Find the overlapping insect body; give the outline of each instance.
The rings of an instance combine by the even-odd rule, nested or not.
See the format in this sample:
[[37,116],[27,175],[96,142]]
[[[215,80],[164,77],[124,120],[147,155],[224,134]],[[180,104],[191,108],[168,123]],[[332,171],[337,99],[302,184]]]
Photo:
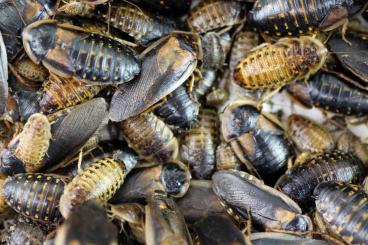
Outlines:
[[301,164],[293,167],[278,180],[276,187],[277,188],[297,202],[300,206],[308,210],[313,207],[314,200],[312,198],[312,194],[314,189],[319,183],[327,181],[336,181],[350,183],[360,183],[363,179],[367,171],[361,161],[350,153],[344,153],[340,151],[329,152],[320,154]]
[[314,195],[316,198],[316,202],[317,213],[328,230],[334,235],[342,239],[348,244],[364,244],[368,243],[367,226],[367,213],[368,211],[367,194],[365,193],[356,186],[352,186],[350,185],[327,182],[319,185],[314,191]]
[[298,79],[304,79],[317,72],[325,63],[327,56],[327,50],[319,40],[308,36],[303,36],[299,38],[284,38],[273,44],[263,44],[254,49],[249,55],[238,64],[234,71],[234,78],[237,83],[244,88],[256,90],[257,89],[276,89]]
[[114,39],[98,34],[89,33],[77,27],[66,24],[60,24],[53,20],[47,20],[34,23],[28,26],[23,33],[23,41],[25,50],[34,63],[42,62],[49,71],[62,77],[70,77],[96,84],[120,84],[131,80],[140,73],[140,61],[133,50]]
[[95,9],[96,7],[96,5],[90,4],[86,2],[77,0],[64,0],[63,3],[64,3],[58,10],[59,13],[61,13],[65,14],[69,16],[75,16],[88,17],[92,17]]
[[176,138],[171,130],[165,123],[152,113],[144,113],[137,116],[128,119],[122,122],[121,126],[126,139],[128,142],[130,147],[147,160],[154,160],[159,162],[163,162],[175,159],[178,153],[178,142]]
[[242,31],[236,35],[233,45],[231,49],[231,52],[229,64],[230,69],[233,70],[239,63],[242,60],[247,56],[249,52],[259,45],[260,39],[258,33],[250,31]]
[[267,35],[278,36],[296,36],[308,33],[312,33],[318,31],[328,31],[343,25],[348,19],[362,10],[365,1],[339,0],[316,0],[312,1],[296,0],[287,1],[269,0],[258,0],[250,12],[250,22],[255,28]]
[[217,136],[217,114],[214,109],[206,108],[202,108],[199,115],[198,126],[194,127],[187,132],[184,137],[180,149],[183,160],[188,163],[191,168],[193,175],[197,178],[209,178],[214,170],[216,162],[215,159],[216,154]]
[[36,64],[29,59],[28,57],[25,57],[16,63],[16,69],[19,74],[25,78],[26,78],[32,81],[38,82],[42,82],[46,80],[49,74],[48,73],[47,69],[42,66],[43,65]]
[[315,122],[300,115],[294,114],[288,117],[288,136],[293,142],[296,146],[299,151],[304,152],[308,152],[315,153],[332,150],[336,146],[333,138],[329,131],[316,123]]
[[196,80],[193,87],[193,97],[199,101],[201,101],[205,96],[211,89],[215,83],[216,79],[216,71],[214,70],[204,70],[203,69],[200,80],[198,77]]
[[173,31],[175,27],[175,24],[172,20],[162,16],[154,15],[148,12],[141,9],[135,5],[128,2],[123,2],[116,5],[109,7],[104,8],[98,16],[106,23],[110,24],[113,27],[131,36],[138,42],[144,45],[146,45],[154,40],[166,35]]
[[125,177],[137,162],[135,160],[131,161],[124,161],[126,152],[122,152],[116,159],[108,158],[95,162],[86,168],[80,171],[66,187],[60,200],[60,211],[64,218],[68,218],[73,210],[87,201],[91,199],[97,199],[99,202],[104,203],[108,201],[115,193],[124,181]]
[[166,123],[173,126],[178,127],[179,131],[187,129],[192,127],[197,121],[199,110],[199,103],[193,100],[190,96],[185,86],[181,86],[178,88],[168,96],[167,101],[156,110],[157,115],[163,118]]
[[229,144],[223,143],[219,145],[218,144],[216,151],[216,168],[219,170],[228,170],[232,169],[239,170],[241,166],[241,162],[237,157]]
[[44,113],[50,113],[70,107],[81,103],[92,98],[101,90],[101,86],[97,85],[87,85],[80,81],[73,78],[67,78],[59,77],[55,75],[51,75],[46,83],[43,84],[43,91],[44,93],[40,103],[41,108]]
[[304,105],[311,108],[313,106],[321,108],[325,110],[339,114],[346,115],[362,116],[368,114],[368,96],[365,91],[363,91],[352,85],[342,78],[329,73],[322,72],[311,78],[308,82],[308,86],[302,83],[293,84],[288,87],[288,92]]
[[242,14],[243,7],[239,2],[235,1],[213,0],[206,0],[201,2],[195,7],[191,10],[188,16],[187,20],[187,24],[190,30],[194,32],[201,33],[205,33],[209,31],[221,28],[231,27],[242,22],[243,18]]
[[36,221],[47,223],[55,224],[60,220],[61,216],[59,209],[59,201],[64,189],[64,187],[68,181],[68,179],[61,176],[49,174],[40,174],[32,173],[30,174],[19,174],[7,178],[2,189],[7,203],[11,207],[17,212]]

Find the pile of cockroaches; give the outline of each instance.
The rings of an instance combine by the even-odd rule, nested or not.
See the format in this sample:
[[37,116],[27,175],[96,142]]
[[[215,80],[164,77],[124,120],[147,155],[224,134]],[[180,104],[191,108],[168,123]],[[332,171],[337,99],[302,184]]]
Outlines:
[[362,0],[159,0],[0,0],[0,231],[2,244],[71,244],[146,244],[153,245],[202,244],[206,245],[263,244],[368,244],[368,181],[364,181],[368,166],[368,149],[363,140],[368,136],[367,118],[368,110],[368,2]]

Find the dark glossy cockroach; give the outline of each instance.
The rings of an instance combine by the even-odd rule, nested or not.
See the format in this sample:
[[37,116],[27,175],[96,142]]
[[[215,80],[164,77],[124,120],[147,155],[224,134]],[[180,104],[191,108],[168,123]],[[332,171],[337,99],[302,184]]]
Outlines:
[[220,116],[221,126],[221,133],[225,141],[230,143],[236,155],[242,162],[246,164],[248,168],[252,169],[251,163],[259,173],[266,174],[271,174],[283,168],[287,163],[288,159],[292,152],[289,143],[286,139],[282,128],[259,111],[252,105],[245,101],[237,101],[228,105],[224,111]]
[[308,79],[310,75],[316,73],[324,64],[326,60],[328,52],[322,42],[315,38],[307,36],[303,36],[299,38],[284,38],[279,40],[274,44],[264,43],[257,47],[244,59],[237,65],[234,71],[234,78],[236,83],[244,88],[253,90],[260,89],[276,89],[296,80],[304,79]]
[[140,61],[133,50],[114,39],[99,34],[89,33],[83,29],[69,24],[61,24],[54,20],[42,20],[34,23],[26,27],[22,34],[24,47],[31,60],[37,64],[41,62],[50,72],[60,76],[68,78],[73,77],[78,80],[85,81],[94,84],[120,84],[131,80],[140,73]]
[[193,86],[193,93],[192,91],[193,96],[196,100],[201,101],[203,100],[205,96],[211,89],[215,83],[217,77],[216,75],[216,71],[214,70],[202,70],[201,73],[201,77],[197,79],[195,76],[195,80]]
[[355,136],[352,132],[347,131],[345,132],[344,132],[338,137],[337,142],[337,148],[342,151],[351,153],[358,157],[363,163],[367,168],[368,166],[368,149],[367,145],[362,142],[359,137]]
[[96,203],[92,201],[89,201],[84,204],[75,210],[72,216],[65,221],[57,230],[55,241],[54,245],[77,244],[95,244],[114,245],[118,244],[117,240],[118,236],[118,232],[116,227],[111,223],[109,221],[106,214],[106,210]]
[[144,235],[145,231],[145,220],[144,222],[145,214],[145,209],[143,205],[135,203],[125,203],[123,204],[109,204],[107,210],[108,218],[113,221],[117,221],[122,230],[124,231],[124,225],[127,223],[132,234],[137,241],[142,244],[145,244],[145,239]]
[[330,132],[326,129],[312,120],[297,114],[293,114],[288,117],[287,122],[287,134],[289,138],[300,152],[306,152],[317,153],[325,151],[329,151],[334,149],[335,145],[334,139]]
[[0,6],[0,30],[4,36],[4,39],[7,50],[7,54],[9,61],[12,61],[22,49],[21,41],[19,37],[21,35],[23,28],[31,23],[41,19],[45,19],[55,14],[56,9],[59,1],[55,0],[38,0],[34,1],[30,0],[15,0],[13,1],[1,1]]
[[189,189],[187,193],[181,198],[175,200],[180,209],[184,216],[187,222],[194,223],[208,216],[215,215],[227,215],[226,209],[223,206],[218,198],[215,194],[212,189],[212,181],[206,180],[191,180]]
[[103,204],[111,198],[123,183],[128,173],[134,168],[137,163],[137,159],[135,157],[134,159],[126,156],[127,152],[119,152],[121,153],[113,158],[108,158],[96,161],[84,169],[79,171],[78,173],[66,187],[60,199],[60,211],[64,218],[69,217],[76,207],[80,206],[88,200],[95,199]]
[[214,32],[209,32],[202,37],[201,42],[202,49],[203,55],[203,60],[202,69],[207,70],[212,70],[216,71],[217,70],[224,64],[226,56],[226,54],[221,42],[221,36]]
[[347,69],[364,81],[368,83],[368,67],[367,63],[368,55],[367,51],[368,49],[368,42],[365,38],[352,35],[348,35],[347,37],[351,45],[350,45],[343,40],[337,36],[334,37],[329,40],[328,45],[331,51],[335,53],[338,59],[346,69]]
[[152,10],[155,12],[159,12],[163,14],[175,16],[181,16],[188,12],[190,8],[192,1],[193,0],[131,0],[131,2]]
[[305,231],[312,230],[312,223],[309,217],[301,214],[301,210],[298,205],[284,194],[266,185],[261,181],[255,177],[244,172],[233,170],[229,171],[219,171],[214,174],[212,178],[213,182],[213,190],[226,204],[244,217],[249,219],[267,229],[273,229],[295,231]]
[[8,99],[8,61],[6,48],[2,34],[0,29],[0,115],[1,115],[5,112],[7,97]]
[[193,176],[200,179],[208,179],[211,175],[215,168],[216,161],[215,159],[216,155],[217,137],[217,114],[216,110],[208,108],[201,108],[199,115],[198,125],[188,130],[184,136],[180,146],[180,154],[184,162],[188,163],[191,169]]
[[16,100],[18,107],[18,111],[20,118],[21,122],[26,122],[29,118],[32,115],[41,111],[41,109],[39,103],[40,100],[42,95],[38,92],[20,89],[15,92],[14,99]]
[[239,228],[235,225],[230,217],[222,216],[209,216],[195,223],[194,228],[195,233],[199,240],[200,244],[205,245],[217,245],[228,244],[245,245],[246,243],[244,235]]
[[160,119],[152,113],[144,113],[137,116],[128,119],[122,122],[121,127],[129,146],[148,161],[155,160],[153,161],[163,162],[177,158],[178,152],[178,142],[176,138],[170,128]]
[[258,232],[250,234],[250,239],[253,245],[263,245],[267,244],[271,245],[291,245],[295,244],[306,245],[326,245],[331,244],[326,241],[308,238],[303,238],[305,237],[289,234],[284,233],[268,232]]
[[48,78],[49,74],[46,68],[39,64],[36,64],[33,62],[27,57],[23,57],[23,58],[15,63],[15,68],[20,75],[25,78],[35,82],[43,82]]
[[308,33],[313,33],[319,31],[329,31],[347,23],[348,19],[355,15],[363,9],[365,1],[339,0],[316,0],[312,1],[294,0],[287,1],[269,0],[258,0],[249,14],[249,20],[252,26],[267,35],[278,36],[296,36]]
[[35,172],[44,166],[44,158],[48,150],[51,137],[51,131],[50,124],[46,116],[39,114],[33,114],[28,120],[21,133],[14,138],[9,144],[7,149],[3,151],[1,158],[1,163],[0,170],[3,175],[11,175],[15,173],[30,172]]
[[175,28],[175,24],[172,20],[162,16],[152,14],[142,9],[135,5],[128,2],[122,2],[115,5],[110,6],[106,6],[97,13],[97,17],[107,24],[127,34],[135,39],[139,44],[146,45],[151,42],[155,40],[172,32]]
[[177,161],[173,161],[140,169],[133,171],[111,201],[113,203],[143,202],[151,195],[155,192],[162,192],[167,194],[176,198],[183,197],[188,190],[191,178],[191,176],[188,167],[182,163]]
[[92,99],[103,87],[96,85],[88,85],[80,81],[73,78],[65,78],[59,77],[55,75],[51,75],[48,80],[48,81],[43,84],[43,96],[40,102],[41,109],[45,113],[52,113],[59,110],[76,105],[88,100]]
[[187,90],[185,86],[181,85],[167,97],[167,101],[165,102],[159,107],[155,110],[156,114],[160,117],[164,119],[167,124],[172,125],[177,128],[179,132],[191,128],[197,121],[199,110],[199,103],[193,100]]
[[308,81],[308,85],[302,82],[290,85],[288,88],[288,92],[306,107],[311,108],[314,106],[338,114],[359,116],[367,115],[368,111],[368,96],[366,92],[354,86],[341,77],[328,73],[322,72],[313,77]]
[[368,216],[368,195],[357,187],[344,184],[327,182],[319,184],[314,191],[315,200],[318,215],[328,230],[329,232],[343,240],[348,244],[367,244],[368,242],[367,228]]
[[[51,129],[52,139],[50,142],[50,146],[45,157],[46,166],[55,169],[58,167],[63,165],[63,161],[69,160],[68,157],[73,157],[75,153],[79,151],[88,140],[99,128],[107,116],[107,102],[102,98],[97,98],[74,107],[70,110],[62,111],[61,116],[56,113],[56,119],[52,121]],[[53,113],[50,117],[54,117]]]
[[112,121],[122,121],[130,117],[137,115],[153,105],[165,97],[185,82],[196,68],[201,51],[199,46],[200,42],[198,35],[187,33],[171,33],[170,35],[159,40],[146,49],[140,56],[143,61],[141,74],[138,79],[131,83],[126,83],[121,85],[119,90],[116,91],[111,101],[109,116]]
[[176,204],[172,199],[167,197],[160,193],[155,193],[148,199],[148,203],[145,209],[145,223],[146,221],[145,229],[145,236],[147,244],[150,245],[170,243],[175,244],[189,245],[193,244],[192,240],[185,222],[184,218]]
[[237,1],[213,0],[206,0],[202,1],[190,11],[186,20],[188,26],[191,31],[199,33],[205,33],[209,31],[233,26],[239,24],[243,21],[243,5]]
[[68,181],[68,179],[64,177],[56,175],[31,173],[32,174],[19,174],[7,178],[3,186],[2,190],[9,206],[13,208],[17,212],[36,221],[54,224],[60,220],[61,216],[59,209],[59,201],[64,189],[64,187]]
[[29,221],[22,217],[18,216],[13,219],[4,221],[4,225],[5,229],[2,232],[2,236],[1,241],[7,244],[13,244],[42,245],[46,237],[43,230],[40,226]]
[[239,170],[241,166],[241,162],[237,157],[229,144],[225,143],[221,143],[221,144],[217,146],[216,153],[216,169],[219,170],[228,170],[232,169]]
[[308,210],[314,207],[314,201],[312,197],[313,190],[319,183],[327,181],[337,181],[349,183],[360,183],[364,178],[367,171],[361,161],[356,157],[349,153],[344,153],[340,151],[333,151],[319,154],[299,165],[294,166],[279,179],[276,184],[276,188],[286,194],[300,205],[303,209]]

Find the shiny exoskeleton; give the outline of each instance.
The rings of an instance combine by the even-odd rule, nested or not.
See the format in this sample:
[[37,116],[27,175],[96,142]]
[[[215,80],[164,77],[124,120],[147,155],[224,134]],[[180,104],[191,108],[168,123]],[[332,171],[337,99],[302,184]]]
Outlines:
[[217,139],[217,114],[214,109],[206,108],[201,108],[199,115],[198,125],[189,130],[185,135],[181,144],[180,150],[181,152],[181,156],[184,162],[188,163],[194,176],[201,179],[210,177],[215,168],[216,160],[215,162]]
[[216,75],[216,71],[212,70],[203,70],[201,76],[201,78],[195,81],[193,88],[193,97],[199,101],[202,101],[206,94],[210,91],[213,86],[215,82],[217,77]]
[[41,114],[33,114],[28,120],[24,127],[22,132],[13,139],[10,143],[7,150],[4,150],[1,157],[1,170],[2,174],[7,175],[23,172],[35,172],[45,165],[44,164],[43,160],[49,147],[51,136],[51,128],[47,117]]
[[300,152],[309,152],[314,153],[332,150],[335,146],[335,143],[333,137],[328,130],[321,126],[315,122],[307,118],[296,114],[292,114],[294,115],[289,116],[287,122],[288,126],[287,133],[289,137]]
[[40,174],[32,173],[30,174],[19,174],[7,178],[2,189],[7,203],[17,212],[34,220],[46,223],[57,223],[61,217],[59,210],[59,201],[64,189],[64,186],[68,183],[68,179],[61,176],[49,174]]
[[361,161],[356,157],[349,153],[344,153],[340,151],[333,151],[320,154],[301,164],[293,167],[278,180],[276,187],[295,201],[303,208],[307,210],[314,207],[314,199],[312,198],[313,190],[319,183],[327,181],[336,181],[350,183],[360,183],[364,178],[367,171]]
[[191,31],[199,33],[205,33],[209,31],[221,28],[227,27],[231,27],[242,22],[243,19],[242,14],[242,4],[236,1],[216,0],[205,0],[202,1],[190,11],[186,21],[188,26]]
[[43,96],[40,102],[41,109],[45,113],[52,113],[56,111],[70,107],[81,103],[92,98],[101,90],[101,86],[95,85],[87,85],[80,81],[73,78],[67,78],[59,77],[55,75],[51,75],[48,80],[48,81],[43,84]]
[[368,111],[368,94],[365,92],[350,84],[342,78],[329,73],[321,73],[311,78],[308,82],[308,86],[302,82],[291,85],[288,88],[288,92],[300,102],[311,109],[313,106],[321,108],[325,110],[339,114],[359,116],[367,115]]
[[327,182],[319,185],[314,191],[315,200],[318,215],[319,215],[327,228],[331,233],[345,241],[348,244],[368,244],[368,234],[367,230],[368,216],[367,217],[368,209],[367,194],[365,193],[357,187],[344,184],[340,184]]
[[100,14],[96,15],[100,18],[106,23],[115,28],[127,34],[135,39],[139,43],[145,45],[159,38],[168,34],[174,30],[175,24],[172,20],[162,16],[152,14],[128,2],[121,2],[120,4],[105,7]]
[[261,181],[255,177],[244,172],[234,170],[226,171],[221,170],[215,173],[212,178],[213,182],[213,191],[230,207],[245,218],[251,218],[253,223],[254,222],[265,228],[272,229],[277,229],[295,231],[305,231],[312,230],[312,224],[309,217],[301,214],[301,208],[284,194],[266,185]]
[[42,0],[38,1],[24,0],[17,0],[13,1],[0,1],[0,30],[3,34],[9,60],[12,61],[16,56],[21,49],[21,40],[18,38],[21,34],[24,27],[29,24],[38,20],[48,18],[55,13],[57,7],[58,1],[54,0]]
[[250,13],[250,22],[255,28],[267,35],[278,36],[297,36],[302,34],[311,33],[318,31],[328,31],[343,25],[348,19],[362,10],[365,1],[355,0],[315,0],[311,1],[297,0],[287,0],[283,1],[273,0],[257,0],[253,8]]
[[220,116],[221,126],[221,132],[223,137],[226,142],[229,142],[237,157],[251,169],[250,164],[252,164],[257,171],[262,174],[270,174],[276,172],[285,166],[292,151],[289,144],[284,135],[283,129],[264,115],[253,106],[243,101],[236,101],[238,102],[231,103]]
[[154,160],[159,162],[163,162],[175,159],[178,154],[178,142],[176,138],[171,130],[165,123],[152,113],[145,113],[139,115],[135,117],[130,118],[122,122],[121,126],[124,134],[128,142],[130,147],[147,160]]
[[223,47],[221,42],[221,38],[217,33],[213,32],[209,32],[202,37],[201,42],[202,49],[203,55],[203,62],[202,69],[207,70],[214,70],[216,71],[218,69],[224,64],[226,56],[226,53]]
[[129,153],[122,152],[116,159],[108,158],[97,161],[79,172],[65,188],[64,192],[60,200],[60,211],[64,218],[69,217],[71,213],[76,207],[80,206],[87,201],[92,199],[96,199],[103,204],[109,200],[115,193],[121,185],[129,172],[137,163],[136,158],[127,160],[128,159],[124,156]]
[[322,43],[322,42],[315,38],[307,36],[303,36],[299,38],[284,38],[279,40],[274,44],[270,44],[266,43],[261,45],[256,48],[244,59],[238,64],[234,71],[234,76],[235,82],[244,88],[253,90],[260,89],[277,89],[293,81],[300,79],[305,79],[319,70],[325,63],[327,56],[327,50]]
[[6,107],[6,103],[8,99],[8,80],[9,76],[8,71],[8,60],[6,48],[3,37],[1,31],[0,32],[0,115],[2,115],[5,111]]
[[228,170],[232,169],[239,170],[241,166],[241,162],[237,157],[229,144],[223,143],[219,145],[218,144],[216,151],[216,168],[219,170]]
[[53,20],[43,20],[30,25],[23,31],[23,41],[25,50],[34,63],[41,63],[51,72],[62,77],[73,77],[80,80],[96,84],[120,84],[131,80],[140,73],[140,61],[133,50],[114,39],[98,34],[89,33],[80,28],[67,24],[61,24]]
[[199,110],[199,103],[193,100],[190,96],[185,86],[181,86],[178,88],[169,95],[166,102],[158,108],[156,110],[157,115],[163,118],[166,123],[173,126],[178,127],[179,131],[188,129],[192,127],[197,121]]

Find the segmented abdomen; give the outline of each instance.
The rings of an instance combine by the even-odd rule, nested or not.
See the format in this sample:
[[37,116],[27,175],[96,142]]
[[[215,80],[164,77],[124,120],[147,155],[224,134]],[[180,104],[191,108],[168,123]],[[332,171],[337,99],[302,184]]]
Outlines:
[[95,85],[88,85],[81,81],[76,80],[72,78],[67,78],[57,77],[52,75],[46,83],[44,83],[43,88],[44,94],[40,103],[41,108],[43,112],[51,113],[60,110],[79,104],[87,100],[91,99],[101,90],[101,86]]
[[111,158],[106,158],[106,159],[97,161],[77,174],[70,183],[66,186],[63,194],[60,200],[60,211],[65,219],[69,217],[70,213],[78,206],[91,199],[97,199],[103,203],[107,202],[115,193],[124,181],[126,174],[126,169],[124,163],[115,160]]
[[221,143],[223,144],[218,145],[216,151],[216,166],[217,170],[228,170],[232,169],[239,170],[241,166],[241,162],[240,161],[236,156],[231,147],[231,146],[225,143]]
[[7,202],[15,211],[32,219],[39,221],[56,223],[61,217],[59,210],[59,201],[67,181],[65,177],[55,175],[39,174],[19,174],[7,178],[2,189]]
[[316,203],[317,211],[331,232],[335,234],[349,244],[368,244],[368,201],[368,196],[356,186],[325,182],[319,185],[314,192],[314,196],[316,196]]
[[161,120],[152,113],[147,113],[145,114],[141,114],[135,117],[130,118],[122,122],[122,129],[130,147],[135,150],[138,154],[142,156],[147,160],[155,160],[161,162],[169,161],[170,160],[175,159],[178,153],[178,142],[170,128]]
[[79,38],[76,38],[69,49],[69,55],[74,68],[76,76],[80,79],[86,80],[94,83],[105,84],[118,84],[132,80],[135,76],[139,74],[141,65],[139,60],[135,56],[132,50],[116,41],[109,38],[93,34]]

